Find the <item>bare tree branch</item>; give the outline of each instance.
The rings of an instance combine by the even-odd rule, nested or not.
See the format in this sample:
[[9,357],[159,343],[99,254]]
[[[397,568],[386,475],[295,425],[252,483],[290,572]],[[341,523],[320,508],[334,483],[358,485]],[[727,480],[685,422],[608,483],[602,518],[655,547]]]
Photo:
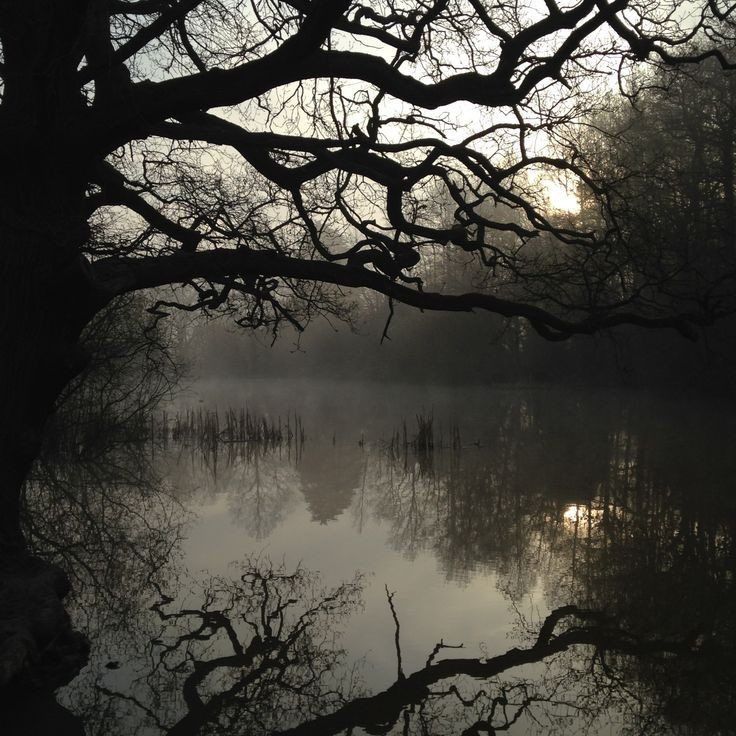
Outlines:
[[693,325],[707,324],[712,317],[695,313],[656,317],[649,317],[629,312],[614,312],[597,316],[588,316],[578,321],[564,320],[536,306],[508,300],[484,293],[444,294],[414,290],[367,269],[244,249],[214,249],[197,253],[135,259],[115,258],[102,259],[93,263],[93,270],[100,284],[111,293],[118,294],[174,283],[186,283],[196,278],[221,279],[229,274],[244,273],[269,277],[294,278],[356,288],[363,287],[386,295],[399,302],[425,310],[465,312],[484,310],[505,316],[526,318],[536,330],[549,339],[565,339],[574,334],[592,334],[598,330],[626,324],[652,329],[671,328],[690,338],[694,336]]

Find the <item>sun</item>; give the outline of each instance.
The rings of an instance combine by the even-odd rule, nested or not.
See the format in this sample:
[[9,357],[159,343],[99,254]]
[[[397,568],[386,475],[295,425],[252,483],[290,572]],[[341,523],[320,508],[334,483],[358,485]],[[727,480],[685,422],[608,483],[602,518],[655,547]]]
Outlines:
[[549,206],[554,210],[571,214],[576,214],[580,212],[580,201],[572,188],[568,187],[556,180],[547,178],[543,178],[540,182],[543,190],[543,194]]

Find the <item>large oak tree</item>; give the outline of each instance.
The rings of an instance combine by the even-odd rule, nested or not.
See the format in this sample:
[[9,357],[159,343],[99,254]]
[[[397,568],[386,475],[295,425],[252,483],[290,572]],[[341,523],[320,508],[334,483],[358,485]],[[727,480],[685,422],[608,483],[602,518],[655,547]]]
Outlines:
[[[157,297],[156,312],[176,306],[192,309],[229,309],[243,325],[303,324],[317,309],[339,309],[337,288],[365,287],[412,306],[432,310],[481,310],[525,319],[545,337],[559,339],[622,324],[674,328],[687,335],[725,309],[707,289],[673,300],[666,290],[667,272],[652,279],[631,279],[615,218],[600,232],[552,209],[541,193],[554,172],[608,206],[610,197],[585,170],[575,148],[576,125],[618,88],[628,89],[631,69],[641,63],[680,67],[711,57],[728,69],[729,5],[716,0],[688,3],[593,0],[490,3],[485,0],[383,0],[363,4],[356,0],[1,0],[2,100],[0,107],[0,417],[0,542],[19,545],[18,508],[20,489],[39,447],[44,424],[61,390],[85,364],[78,338],[93,316],[121,294],[179,284],[169,297]],[[484,285],[471,293],[446,293],[422,283],[422,262],[446,251],[481,261],[488,269]]]

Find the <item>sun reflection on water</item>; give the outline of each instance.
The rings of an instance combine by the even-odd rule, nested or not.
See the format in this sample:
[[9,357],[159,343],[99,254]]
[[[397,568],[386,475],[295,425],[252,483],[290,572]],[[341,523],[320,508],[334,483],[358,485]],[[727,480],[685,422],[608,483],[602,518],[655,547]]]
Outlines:
[[598,521],[603,517],[604,509],[582,504],[569,504],[563,513],[563,517],[566,523],[570,524],[589,523],[594,523]]

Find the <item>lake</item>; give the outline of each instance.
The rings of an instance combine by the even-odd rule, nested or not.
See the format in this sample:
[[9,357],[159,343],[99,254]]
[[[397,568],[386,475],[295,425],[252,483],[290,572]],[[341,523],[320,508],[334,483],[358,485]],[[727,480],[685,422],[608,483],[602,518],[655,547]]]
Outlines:
[[91,640],[90,665],[59,694],[59,702],[82,719],[89,734],[458,733],[730,733],[734,723],[734,534],[736,530],[736,421],[728,407],[634,392],[527,387],[447,387],[337,381],[200,381],[153,420],[150,441],[99,447],[81,462],[40,470],[27,492],[37,520],[33,542],[71,572],[74,591],[69,606],[73,621]]

